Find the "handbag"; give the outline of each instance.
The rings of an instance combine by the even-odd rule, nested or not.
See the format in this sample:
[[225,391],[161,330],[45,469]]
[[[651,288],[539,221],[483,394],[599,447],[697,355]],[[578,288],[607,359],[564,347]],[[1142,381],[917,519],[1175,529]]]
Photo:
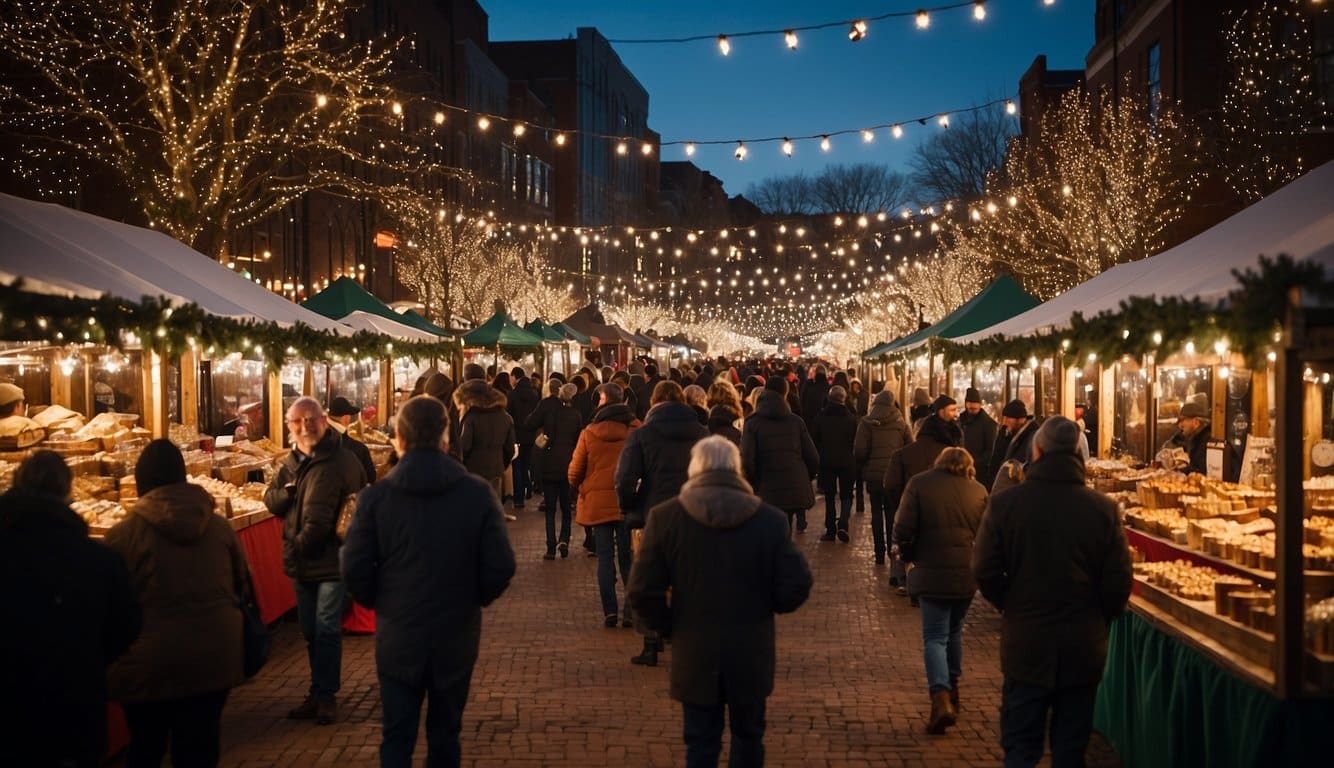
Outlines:
[[335,534],[340,544],[345,538],[357,506],[357,493],[349,493],[344,499],[339,509],[336,521]]
[[242,625],[244,654],[243,667],[244,676],[248,679],[257,674],[269,660],[272,644],[272,639],[267,626],[262,619],[254,594],[251,579],[247,572],[244,581],[244,585],[240,597],[240,607],[243,619]]

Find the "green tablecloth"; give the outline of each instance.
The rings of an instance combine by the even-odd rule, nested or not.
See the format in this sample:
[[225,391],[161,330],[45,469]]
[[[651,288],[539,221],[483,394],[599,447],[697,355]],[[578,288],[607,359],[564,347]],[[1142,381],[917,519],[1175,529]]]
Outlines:
[[1159,631],[1139,616],[1129,611],[1112,624],[1105,675],[1098,693],[1094,726],[1113,744],[1124,765],[1140,768],[1187,766],[1228,767],[1334,765],[1334,699],[1281,701],[1232,675],[1183,642]]

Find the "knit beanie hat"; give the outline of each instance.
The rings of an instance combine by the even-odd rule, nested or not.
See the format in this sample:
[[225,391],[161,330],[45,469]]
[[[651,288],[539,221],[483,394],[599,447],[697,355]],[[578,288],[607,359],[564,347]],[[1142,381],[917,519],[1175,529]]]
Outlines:
[[182,454],[178,448],[169,440],[160,438],[152,441],[144,449],[135,467],[135,477],[138,493],[142,496],[157,488],[186,481],[186,470]]
[[976,403],[980,404],[983,402],[979,392],[975,387],[970,387],[966,389],[965,403]]

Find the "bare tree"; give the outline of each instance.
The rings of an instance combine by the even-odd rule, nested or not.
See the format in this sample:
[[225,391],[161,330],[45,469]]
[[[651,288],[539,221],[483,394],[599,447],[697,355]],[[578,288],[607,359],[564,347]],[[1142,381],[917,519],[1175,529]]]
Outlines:
[[888,211],[899,207],[907,198],[907,179],[901,174],[890,170],[887,166],[868,163],[860,163],[850,165],[836,164],[828,166],[813,182],[813,193],[821,213],[850,213]]
[[990,175],[1004,168],[1006,143],[1015,132],[1014,121],[999,104],[965,114],[944,130],[937,132],[919,145],[910,161],[913,170],[911,180],[922,203],[949,200],[976,200],[984,195]]
[[[461,310],[456,302],[465,282],[488,262],[486,246],[492,233],[484,220],[471,218],[461,213],[432,208],[428,198],[405,195],[384,201],[397,223],[401,241],[395,256],[399,279],[406,287],[415,291],[424,306],[427,319],[442,326],[452,327]],[[470,305],[465,319],[475,322],[489,304],[475,302]]]
[[777,215],[808,215],[816,212],[817,206],[813,186],[813,181],[802,173],[786,176],[771,176],[751,185],[746,192],[746,197],[767,213]]

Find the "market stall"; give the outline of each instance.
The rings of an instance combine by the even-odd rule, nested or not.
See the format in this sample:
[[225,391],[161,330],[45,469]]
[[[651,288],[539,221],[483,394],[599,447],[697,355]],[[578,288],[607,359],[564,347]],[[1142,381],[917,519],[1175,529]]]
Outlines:
[[502,361],[512,362],[530,370],[537,364],[537,355],[541,353],[544,345],[543,338],[522,328],[504,312],[498,312],[485,322],[463,336],[462,341],[465,360],[485,361],[496,366],[497,371],[508,370],[502,366]]
[[563,325],[579,333],[589,340],[585,346],[583,356],[588,364],[595,367],[607,365],[617,368],[626,368],[632,360],[636,346],[642,344],[633,334],[617,326],[606,323],[602,313],[595,304],[589,304],[564,320]]
[[559,371],[567,377],[571,375],[578,344],[556,328],[537,318],[525,325],[524,329],[542,338],[544,354],[544,368],[548,374]]

